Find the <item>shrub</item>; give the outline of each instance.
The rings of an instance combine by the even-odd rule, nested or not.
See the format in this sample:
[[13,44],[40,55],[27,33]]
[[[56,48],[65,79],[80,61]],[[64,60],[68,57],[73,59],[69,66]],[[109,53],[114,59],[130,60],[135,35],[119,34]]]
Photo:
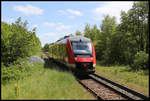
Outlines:
[[[23,64],[15,64],[17,63],[13,64],[12,64],[8,67],[7,67],[3,64],[1,65],[2,67],[1,71],[2,70],[1,74],[2,73],[1,77],[2,83],[3,84],[5,84],[11,81],[18,80],[24,78],[26,76],[30,75],[32,73],[33,69],[32,70],[32,65],[26,62]],[[19,60],[16,62],[18,62],[21,63],[21,59],[20,62],[19,61]]]
[[7,66],[18,60],[20,58],[24,58],[33,55],[37,53],[41,50],[41,43],[39,39],[36,35],[36,28],[34,28],[30,31],[31,30],[27,29],[27,21],[23,22],[21,21],[21,17],[19,17],[16,22],[11,24],[7,24],[6,22],[1,22],[2,28],[1,26],[2,32],[1,37],[1,52],[2,50],[1,59],[2,59],[1,62],[3,62],[5,66]]
[[3,65],[2,70],[2,74],[1,78],[2,80],[2,84],[4,84],[10,81],[11,80],[17,80],[21,77],[20,74],[21,76],[21,71],[19,71],[18,67],[15,66],[5,67]]
[[147,58],[149,58],[147,53],[145,53],[144,51],[140,51],[136,53],[134,57],[133,64],[130,66],[137,70],[140,69],[148,69],[148,67],[149,59]]
[[5,84],[9,83],[13,81],[18,81],[16,80],[24,79],[26,77],[31,76],[34,72],[42,70],[40,69],[43,68],[43,63],[31,63],[25,59],[28,59],[26,58],[22,59],[24,58],[20,59],[19,59],[8,67],[3,64],[3,63],[2,61],[1,68],[2,66],[1,71],[2,71],[1,78],[2,83],[0,84]]

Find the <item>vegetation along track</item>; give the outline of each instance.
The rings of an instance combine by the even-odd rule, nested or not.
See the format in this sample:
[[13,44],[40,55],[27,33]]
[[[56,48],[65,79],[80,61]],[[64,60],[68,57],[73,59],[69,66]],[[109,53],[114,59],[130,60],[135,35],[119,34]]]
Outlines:
[[[95,74],[91,74],[87,76],[75,76],[77,81],[83,86],[89,90],[93,95],[97,97],[97,99],[106,100],[130,100],[128,99],[135,100],[148,100],[148,97],[138,92],[121,85],[114,82],[110,80],[105,78],[105,77]],[[48,54],[45,53],[46,56],[49,57]]]
[[97,99],[104,100],[148,100],[148,97],[138,92],[123,86],[112,81],[101,76],[95,74],[91,74],[87,76],[84,76],[80,77],[76,76],[77,81],[84,87],[90,91],[93,95],[97,97]]

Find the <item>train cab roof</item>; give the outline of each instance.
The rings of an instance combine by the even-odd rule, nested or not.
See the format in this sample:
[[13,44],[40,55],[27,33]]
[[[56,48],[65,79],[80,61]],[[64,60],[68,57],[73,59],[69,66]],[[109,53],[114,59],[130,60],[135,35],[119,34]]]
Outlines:
[[89,42],[92,41],[88,38],[81,36],[70,36],[68,37],[64,37],[64,39],[56,41],[56,43],[60,44],[61,43],[67,43],[67,39],[70,39],[71,42],[74,41]]
[[90,42],[90,39],[82,36],[72,36],[67,39],[70,39],[70,41],[79,41],[86,42]]

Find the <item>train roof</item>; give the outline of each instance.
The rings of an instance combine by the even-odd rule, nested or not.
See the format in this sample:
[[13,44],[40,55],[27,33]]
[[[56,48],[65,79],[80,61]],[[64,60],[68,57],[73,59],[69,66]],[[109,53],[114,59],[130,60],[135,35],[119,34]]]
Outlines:
[[67,37],[64,39],[58,41],[55,43],[66,43],[68,38],[69,39],[71,40],[69,41],[77,41],[88,42],[92,41],[90,39],[82,36],[70,36],[68,37]]
[[90,39],[87,38],[82,36],[72,36],[68,38],[72,41],[81,41],[86,42],[90,42]]

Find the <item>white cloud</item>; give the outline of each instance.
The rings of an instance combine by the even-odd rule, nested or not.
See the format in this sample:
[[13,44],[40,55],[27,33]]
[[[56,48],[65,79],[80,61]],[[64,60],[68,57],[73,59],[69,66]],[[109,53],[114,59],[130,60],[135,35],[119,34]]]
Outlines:
[[48,27],[52,27],[56,25],[56,23],[50,22],[44,22],[43,25]]
[[82,13],[80,11],[69,9],[65,10],[69,13],[70,13],[77,16],[82,16]]
[[58,10],[58,13],[64,15],[68,13],[63,10]]
[[68,29],[72,27],[71,25],[64,25],[64,24],[60,22],[56,23],[52,22],[44,22],[43,25],[49,27],[54,27],[55,25],[56,31],[60,31],[66,29]]
[[83,16],[83,14],[79,11],[71,9],[67,9],[65,10],[58,10],[58,12],[59,14],[68,16],[68,18],[72,19],[76,17],[74,16]]
[[33,6],[29,4],[25,6],[17,5],[12,8],[16,11],[18,11],[24,13],[26,15],[39,15],[43,14],[43,10],[37,7]]
[[121,9],[122,11],[126,11],[126,12],[132,7],[133,3],[134,2],[129,1],[125,1],[121,2],[123,1],[117,2],[119,1],[113,2],[115,1],[111,2],[106,2],[105,5],[104,5],[101,7],[99,7],[97,8],[92,11],[95,15],[95,19],[98,20],[103,20],[101,19],[105,16],[103,15],[107,15],[107,14],[111,16],[115,16],[118,24],[119,22],[120,24],[120,19]]
[[6,21],[7,23],[11,23],[15,22],[15,19],[13,18],[10,18],[6,19]]
[[56,29],[58,31],[60,31],[65,29],[69,29],[73,26],[69,25],[65,25],[61,24],[57,26]]
[[49,32],[47,33],[42,34],[38,37],[41,39],[49,38],[53,36],[56,36],[57,34],[53,32]]
[[34,24],[33,23],[32,28],[37,27],[39,26],[36,24]]
[[1,22],[5,22],[9,24],[13,23],[14,21],[15,23],[15,19],[13,18],[4,18],[4,20],[3,18]]
[[58,21],[58,25],[63,25],[63,23],[59,22]]
[[38,36],[42,44],[43,47],[46,43],[50,43],[55,42],[56,38],[54,37],[57,37],[57,33],[53,32],[47,32],[49,33],[44,33]]

